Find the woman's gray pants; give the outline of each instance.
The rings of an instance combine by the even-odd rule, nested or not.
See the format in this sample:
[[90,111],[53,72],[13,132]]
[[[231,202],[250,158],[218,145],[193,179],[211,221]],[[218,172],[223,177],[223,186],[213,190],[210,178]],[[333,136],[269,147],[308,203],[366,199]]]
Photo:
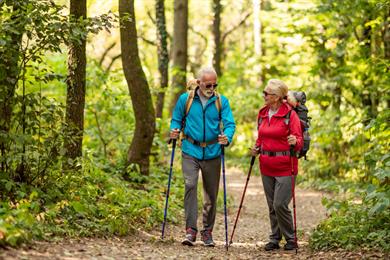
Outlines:
[[184,153],[182,153],[182,169],[185,182],[185,192],[184,203],[186,224],[186,228],[192,228],[197,230],[197,215],[198,210],[197,189],[199,170],[202,172],[203,190],[203,229],[212,231],[214,224],[216,215],[217,197],[219,185],[221,164],[221,158],[219,157],[208,160],[199,160]]
[[269,214],[271,229],[270,241],[278,244],[282,238],[282,234],[285,237],[286,241],[294,241],[293,219],[292,218],[291,211],[288,206],[291,200],[292,192],[292,183],[291,176],[275,177],[267,176],[262,174],[262,180],[267,202],[269,209]]

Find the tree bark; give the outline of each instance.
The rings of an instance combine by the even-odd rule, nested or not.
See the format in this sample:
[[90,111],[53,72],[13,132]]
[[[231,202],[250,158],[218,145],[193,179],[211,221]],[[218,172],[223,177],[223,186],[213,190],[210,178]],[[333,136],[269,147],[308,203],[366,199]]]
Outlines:
[[218,76],[222,76],[221,61],[222,50],[221,37],[221,32],[220,28],[221,20],[222,7],[221,2],[220,0],[213,0],[213,4],[212,8],[214,13],[213,26],[212,25],[213,30],[214,46],[213,61],[213,65],[216,72]]
[[123,67],[135,115],[135,129],[134,136],[128,151],[127,166],[135,164],[140,167],[141,174],[148,175],[149,171],[149,160],[155,128],[155,117],[151,94],[149,88],[139,57],[137,40],[136,21],[134,11],[134,0],[119,0],[120,32],[122,59]]
[[[384,45],[384,56],[387,61],[390,61],[390,8],[388,8],[388,10],[385,16],[384,21],[383,39]],[[390,108],[390,100],[388,99],[386,103],[387,103],[387,108]],[[386,71],[389,73],[390,71],[390,66],[389,64]]]
[[[84,125],[85,90],[86,72],[86,39],[79,39],[81,42],[74,41],[70,43],[68,54],[68,72],[67,83],[66,112],[65,120],[67,132],[66,138],[64,144],[65,152],[65,156],[68,160],[65,163],[65,168],[73,168],[74,164],[71,162],[75,159],[82,156],[82,145]],[[81,18],[86,20],[87,11],[86,0],[70,0],[70,21],[76,22]]]
[[[373,79],[367,74],[363,74],[363,82],[365,90],[363,92],[362,98],[362,102],[363,106],[367,108],[368,118],[375,118],[378,113],[377,107],[378,101],[377,93],[376,89],[373,89]],[[371,47],[372,43],[372,35],[373,31],[371,26],[365,26],[365,28],[363,31],[363,35],[362,39],[363,43],[362,48],[363,57],[368,60],[372,58],[372,51]],[[365,24],[372,19],[368,19],[363,23]]]
[[[7,136],[11,127],[13,106],[14,106],[14,97],[20,71],[19,66],[21,43],[24,25],[20,24],[20,28],[8,32],[11,41],[6,43],[0,51],[0,57],[1,61],[0,68],[1,71],[0,76],[0,133]],[[0,3],[0,9],[5,3],[9,6],[13,6],[14,13],[12,18],[17,20],[19,15],[24,14],[19,12],[22,7],[21,4],[24,2],[8,0]],[[0,138],[0,148],[1,158],[6,158],[9,151],[8,137]],[[8,167],[5,161],[1,160],[0,170],[6,172]]]
[[172,81],[173,97],[170,106],[170,111],[171,113],[180,95],[185,91],[186,81],[186,70],[188,55],[187,49],[188,41],[188,0],[174,0],[174,30],[173,37],[172,56],[173,64]]
[[165,92],[167,88],[168,84],[168,69],[169,59],[167,45],[167,33],[166,26],[165,11],[164,0],[156,0],[156,15],[157,37],[158,63],[158,67],[160,75],[160,81],[159,92],[157,97],[156,112],[156,118],[162,118],[162,114],[164,105]]
[[260,16],[261,4],[261,0],[253,0],[254,15],[253,16],[254,24],[253,28],[254,32],[254,51],[257,56],[261,56],[262,47],[261,42],[261,27]]
[[387,14],[385,16],[384,28],[383,33],[384,51],[384,55],[385,59],[390,60],[390,8],[388,8],[389,10]]

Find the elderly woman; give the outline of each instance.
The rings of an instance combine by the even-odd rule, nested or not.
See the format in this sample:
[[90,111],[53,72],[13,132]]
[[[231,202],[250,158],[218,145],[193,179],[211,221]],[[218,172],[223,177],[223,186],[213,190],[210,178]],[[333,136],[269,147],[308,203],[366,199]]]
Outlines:
[[290,146],[293,146],[295,151],[302,149],[302,135],[300,121],[297,114],[285,100],[289,89],[283,81],[271,78],[268,82],[263,92],[263,96],[265,101],[265,106],[260,109],[258,116],[258,136],[255,147],[251,149],[253,157],[260,154],[260,169],[266,198],[269,209],[269,215],[271,226],[270,242],[265,245],[265,251],[279,249],[279,243],[283,235],[287,243],[283,246],[285,250],[292,250],[296,248],[294,237],[294,230],[291,212],[288,206],[292,197],[292,174],[297,175],[298,163],[297,158],[290,154]]

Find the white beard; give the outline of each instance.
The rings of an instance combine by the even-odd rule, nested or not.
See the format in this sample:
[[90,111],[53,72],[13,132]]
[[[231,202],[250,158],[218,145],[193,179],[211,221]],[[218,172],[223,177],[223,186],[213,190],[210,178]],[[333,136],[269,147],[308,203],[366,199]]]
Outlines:
[[203,90],[205,91],[201,90],[202,93],[206,98],[210,98],[214,93],[214,91],[212,90]]

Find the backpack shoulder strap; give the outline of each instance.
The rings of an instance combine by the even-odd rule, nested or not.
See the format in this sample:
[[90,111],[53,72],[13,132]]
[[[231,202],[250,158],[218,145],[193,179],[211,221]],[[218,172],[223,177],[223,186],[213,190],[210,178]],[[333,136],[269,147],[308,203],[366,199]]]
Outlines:
[[190,92],[189,90],[189,94],[186,101],[185,110],[185,116],[184,114],[185,118],[187,116],[193,102],[195,94],[195,90],[191,90]]
[[257,128],[259,131],[260,126],[262,122],[262,117],[260,116],[259,115]]
[[291,114],[293,110],[291,110],[286,114],[285,119],[284,121],[287,126],[288,126],[289,133],[289,135],[291,131],[290,126],[290,120]]
[[217,110],[219,114],[219,120],[221,120],[221,115],[222,111],[221,113],[222,108],[221,97],[219,94],[220,93],[215,92],[215,96],[217,97],[216,102],[215,102]]

